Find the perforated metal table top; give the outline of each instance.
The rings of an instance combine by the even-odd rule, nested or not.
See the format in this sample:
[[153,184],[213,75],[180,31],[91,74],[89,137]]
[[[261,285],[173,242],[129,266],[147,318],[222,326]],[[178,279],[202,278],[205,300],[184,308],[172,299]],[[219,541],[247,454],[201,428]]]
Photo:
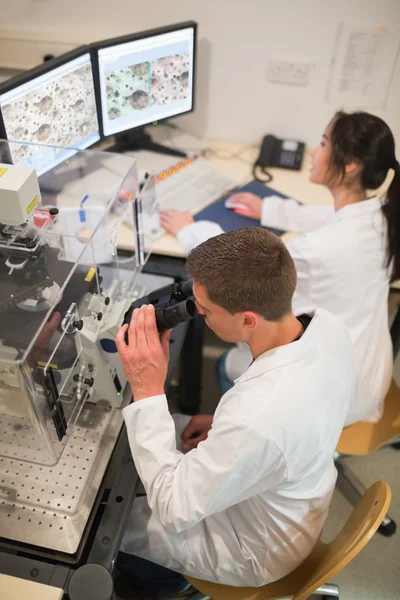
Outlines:
[[[46,466],[11,457],[0,457],[0,537],[74,555],[78,548],[100,485],[123,421],[121,410],[108,411],[104,406],[92,406],[89,410],[83,409],[58,463],[53,466]],[[0,439],[0,444],[7,443]]]

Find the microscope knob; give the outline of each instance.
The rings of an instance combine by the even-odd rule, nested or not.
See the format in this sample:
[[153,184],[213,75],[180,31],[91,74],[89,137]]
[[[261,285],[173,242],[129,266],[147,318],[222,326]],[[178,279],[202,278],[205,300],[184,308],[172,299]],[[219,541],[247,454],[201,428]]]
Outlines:
[[81,318],[80,320],[76,320],[72,322],[73,327],[79,330],[82,330],[83,326],[83,321]]
[[93,387],[94,383],[94,378],[92,377],[90,378],[86,378],[84,379],[84,383],[90,387]]

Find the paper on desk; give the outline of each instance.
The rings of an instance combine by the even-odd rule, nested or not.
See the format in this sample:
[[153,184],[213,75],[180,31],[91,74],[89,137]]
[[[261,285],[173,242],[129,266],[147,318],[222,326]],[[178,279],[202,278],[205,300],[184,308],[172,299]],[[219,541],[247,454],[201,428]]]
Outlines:
[[384,108],[386,103],[390,84],[393,76],[395,66],[399,56],[400,42],[400,32],[390,32],[386,27],[366,28],[339,24],[335,46],[333,52],[331,72],[328,83],[327,94],[327,100],[335,105],[344,106],[355,106],[359,108]]

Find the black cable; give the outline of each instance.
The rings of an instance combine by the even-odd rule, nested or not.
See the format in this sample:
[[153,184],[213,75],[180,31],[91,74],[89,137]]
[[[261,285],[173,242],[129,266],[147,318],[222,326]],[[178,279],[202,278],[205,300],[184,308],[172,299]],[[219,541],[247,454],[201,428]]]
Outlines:
[[[255,180],[261,183],[266,184],[270,183],[272,181],[273,177],[266,169],[266,168],[261,166],[256,163],[253,166],[252,173]],[[258,167],[265,176],[265,178],[261,178],[257,173],[257,169]]]

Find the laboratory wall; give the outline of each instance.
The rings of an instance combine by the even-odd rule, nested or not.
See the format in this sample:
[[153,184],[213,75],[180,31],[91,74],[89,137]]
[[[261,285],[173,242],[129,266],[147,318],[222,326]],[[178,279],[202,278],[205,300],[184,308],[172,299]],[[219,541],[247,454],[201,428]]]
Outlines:
[[[0,66],[17,67],[23,62],[36,61],[38,54],[54,50],[58,52],[80,44],[191,19],[199,22],[199,49],[195,114],[176,119],[176,123],[198,134],[216,139],[253,143],[258,143],[265,133],[298,139],[314,145],[332,115],[339,108],[351,109],[365,108],[362,94],[356,103],[339,101],[329,94],[328,86],[332,73],[332,60],[337,52],[338,24],[359,28],[368,28],[400,34],[400,0],[154,0],[150,2],[131,0],[17,0],[2,5],[2,23],[0,31]],[[398,56],[387,65],[391,69],[379,101],[366,109],[383,117],[390,124],[400,147],[400,60]],[[268,82],[268,61],[272,59],[308,64],[308,83],[304,86]],[[371,73],[371,85],[380,85],[380,73]]]

